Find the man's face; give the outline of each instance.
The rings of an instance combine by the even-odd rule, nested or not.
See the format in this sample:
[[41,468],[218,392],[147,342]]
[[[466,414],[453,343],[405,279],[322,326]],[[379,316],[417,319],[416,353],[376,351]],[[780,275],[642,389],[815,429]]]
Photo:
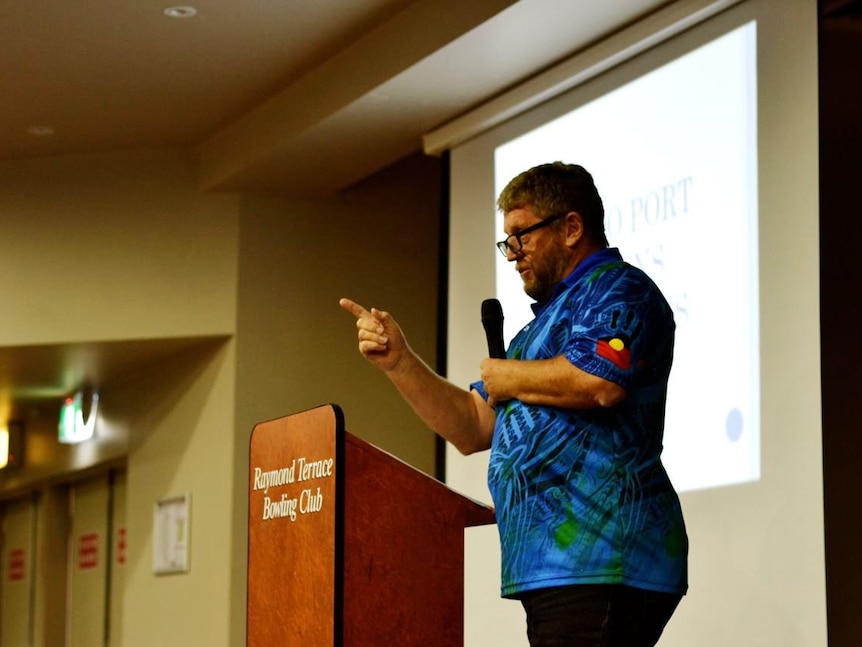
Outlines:
[[[519,252],[508,251],[508,259],[515,261],[515,266],[522,279],[526,294],[540,303],[547,301],[551,296],[557,283],[568,274],[572,253],[566,245],[561,223],[555,223],[524,235],[521,240],[522,248]],[[510,211],[504,215],[504,229],[507,234],[513,235],[543,220],[535,212],[531,205]]]

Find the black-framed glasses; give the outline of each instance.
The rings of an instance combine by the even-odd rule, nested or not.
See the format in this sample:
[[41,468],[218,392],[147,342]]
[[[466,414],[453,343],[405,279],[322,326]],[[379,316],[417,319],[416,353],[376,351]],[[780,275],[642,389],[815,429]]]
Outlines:
[[[496,243],[497,247],[503,255],[508,258],[509,251],[515,254],[519,253],[523,247],[523,243],[521,237],[527,234],[547,226],[566,215],[564,214],[556,214],[548,217],[514,234],[510,235],[503,240]],[[510,242],[513,238],[515,242]]]

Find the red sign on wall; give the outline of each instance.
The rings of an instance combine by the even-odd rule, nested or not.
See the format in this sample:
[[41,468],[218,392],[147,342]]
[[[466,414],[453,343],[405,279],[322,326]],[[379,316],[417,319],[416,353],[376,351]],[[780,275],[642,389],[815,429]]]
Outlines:
[[14,548],[9,550],[8,559],[8,565],[9,581],[20,581],[25,579],[26,573],[26,554],[24,548]]
[[96,532],[88,532],[80,535],[78,539],[78,568],[81,570],[90,570],[98,567],[99,539],[99,534]]
[[120,527],[117,532],[116,560],[118,565],[125,565],[127,557],[127,531],[125,527]]

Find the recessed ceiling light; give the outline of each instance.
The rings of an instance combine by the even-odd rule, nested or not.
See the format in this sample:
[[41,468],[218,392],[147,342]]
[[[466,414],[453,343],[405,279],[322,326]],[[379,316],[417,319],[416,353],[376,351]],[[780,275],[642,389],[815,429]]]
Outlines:
[[164,15],[173,18],[190,18],[197,15],[197,9],[191,6],[172,6],[164,9]]
[[44,137],[53,135],[56,132],[52,126],[42,125],[34,125],[27,128],[27,132],[31,135],[39,137]]

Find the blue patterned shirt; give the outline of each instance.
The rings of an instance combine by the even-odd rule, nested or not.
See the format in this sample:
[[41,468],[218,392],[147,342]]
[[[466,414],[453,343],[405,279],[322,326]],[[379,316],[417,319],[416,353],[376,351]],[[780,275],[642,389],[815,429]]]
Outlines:
[[[624,262],[616,249],[603,249],[587,257],[557,288],[549,302],[534,307],[536,318],[516,335],[506,353],[510,359],[538,360],[564,356],[580,369],[625,387],[628,396],[619,404],[609,408],[569,409],[532,405],[513,400],[498,405],[487,481],[495,504],[502,549],[502,595],[509,598],[534,589],[573,584],[618,583],[661,592],[684,593],[687,588],[687,538],[679,501],[660,460],[668,376],[671,367],[675,326],[671,310],[656,286],[642,271]],[[471,385],[486,397],[481,381]]]

